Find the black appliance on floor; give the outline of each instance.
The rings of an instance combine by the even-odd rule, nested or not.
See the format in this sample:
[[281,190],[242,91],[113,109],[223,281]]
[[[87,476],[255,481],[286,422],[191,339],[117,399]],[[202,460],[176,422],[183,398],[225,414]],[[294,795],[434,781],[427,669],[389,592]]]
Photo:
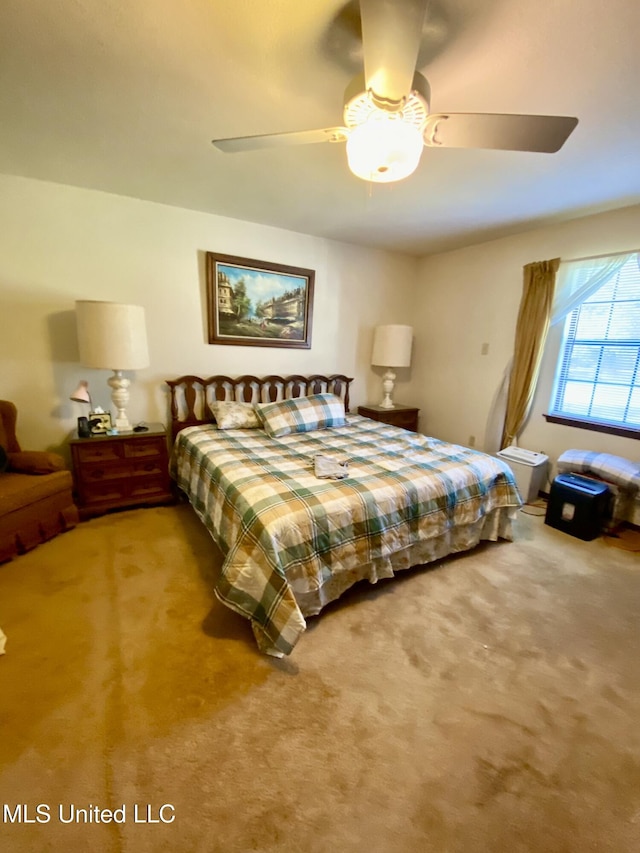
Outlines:
[[545,517],[546,524],[583,540],[590,541],[599,536],[610,514],[611,493],[606,483],[571,473],[563,473],[556,477],[551,486]]

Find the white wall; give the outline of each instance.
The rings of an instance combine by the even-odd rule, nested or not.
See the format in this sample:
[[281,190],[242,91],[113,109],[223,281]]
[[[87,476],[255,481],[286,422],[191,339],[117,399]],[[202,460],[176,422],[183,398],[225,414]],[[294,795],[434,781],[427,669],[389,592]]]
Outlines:
[[[109,372],[85,370],[78,362],[74,307],[76,299],[100,299],[141,304],[146,309],[151,366],[131,376],[130,420],[167,421],[168,408],[163,381],[189,372],[198,375],[339,372],[354,376],[352,407],[379,396],[380,377],[368,366],[373,328],[379,322],[409,323],[418,261],[404,255],[365,249],[278,229],[77,188],[0,175],[0,398],[13,400],[19,408],[19,437],[25,449],[63,449],[85,407],[68,399],[80,378],[88,378],[95,403],[110,409]],[[316,270],[311,350],[223,346],[207,344],[204,254],[208,250]]]
[[[61,450],[85,407],[67,399],[80,378],[88,378],[96,401],[109,408],[108,372],[83,370],[78,361],[74,308],[75,299],[102,299],[140,303],[146,308],[151,366],[132,375],[131,419],[168,420],[164,380],[185,373],[210,374],[344,372],[355,377],[351,404],[379,401],[382,370],[368,366],[373,328],[379,322],[409,323],[416,331],[412,368],[398,372],[395,401],[421,407],[420,431],[465,445],[473,434],[479,447],[496,450],[500,423],[492,406],[511,355],[525,263],[559,256],[569,258],[640,248],[640,205],[422,259],[420,263],[404,255],[376,251],[268,227],[87,190],[0,175],[0,398],[14,400],[19,407],[19,435],[24,448]],[[208,345],[207,341],[204,252],[208,250],[316,269],[312,349],[298,350]],[[638,459],[637,441],[547,423],[542,416],[548,404],[556,352],[551,336],[534,409],[519,444],[548,453],[554,459],[569,446],[605,450]],[[489,343],[488,355],[481,355],[482,343]]]
[[[421,411],[420,431],[457,443],[468,444],[470,436],[476,436],[476,445],[490,452],[497,450],[502,425],[494,404],[513,350],[514,335],[522,288],[524,264],[556,257],[568,259],[640,248],[640,206],[625,208],[422,259],[412,323],[421,330],[416,341],[416,355],[408,394]],[[542,374],[532,412],[518,443],[524,448],[546,452],[553,462],[567,448],[604,450],[638,460],[638,441],[545,422],[543,412],[547,411],[559,342],[558,330],[549,337]],[[482,344],[489,344],[489,354],[482,355]]]

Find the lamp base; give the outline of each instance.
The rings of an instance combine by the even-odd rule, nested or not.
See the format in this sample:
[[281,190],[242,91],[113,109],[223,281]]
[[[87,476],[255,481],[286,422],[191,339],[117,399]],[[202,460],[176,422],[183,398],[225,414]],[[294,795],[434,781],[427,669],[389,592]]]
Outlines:
[[393,403],[392,396],[396,375],[389,367],[383,376],[383,388],[384,396],[382,401],[380,404],[380,408],[389,409],[395,408],[395,404]]
[[130,397],[129,392],[130,380],[124,377],[121,370],[115,370],[113,375],[108,379],[108,383],[112,390],[112,401],[117,413],[114,422],[114,427],[117,432],[131,432],[133,428],[129,421],[126,411],[126,407]]

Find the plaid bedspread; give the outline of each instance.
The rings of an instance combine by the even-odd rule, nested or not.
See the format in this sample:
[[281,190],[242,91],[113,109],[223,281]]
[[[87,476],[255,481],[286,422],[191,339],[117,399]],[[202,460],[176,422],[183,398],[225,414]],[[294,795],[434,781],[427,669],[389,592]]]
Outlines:
[[[347,416],[347,426],[271,438],[262,430],[218,430],[215,426],[189,427],[178,433],[171,459],[172,475],[224,554],[223,570],[214,592],[223,603],[251,620],[260,648],[288,655],[307,625],[293,594],[319,588],[333,574],[388,556],[429,538],[440,536],[453,526],[475,523],[494,509],[522,505],[509,467],[498,458],[354,415]],[[314,456],[321,453],[349,460],[349,476],[341,480],[317,479],[314,472]]]

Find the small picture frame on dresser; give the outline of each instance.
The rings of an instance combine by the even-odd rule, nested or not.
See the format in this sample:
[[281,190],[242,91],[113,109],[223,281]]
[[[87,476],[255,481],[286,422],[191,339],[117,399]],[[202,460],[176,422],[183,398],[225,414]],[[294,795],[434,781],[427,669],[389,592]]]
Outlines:
[[108,431],[112,429],[111,414],[108,412],[91,412],[89,415],[89,430],[91,436],[106,435]]

